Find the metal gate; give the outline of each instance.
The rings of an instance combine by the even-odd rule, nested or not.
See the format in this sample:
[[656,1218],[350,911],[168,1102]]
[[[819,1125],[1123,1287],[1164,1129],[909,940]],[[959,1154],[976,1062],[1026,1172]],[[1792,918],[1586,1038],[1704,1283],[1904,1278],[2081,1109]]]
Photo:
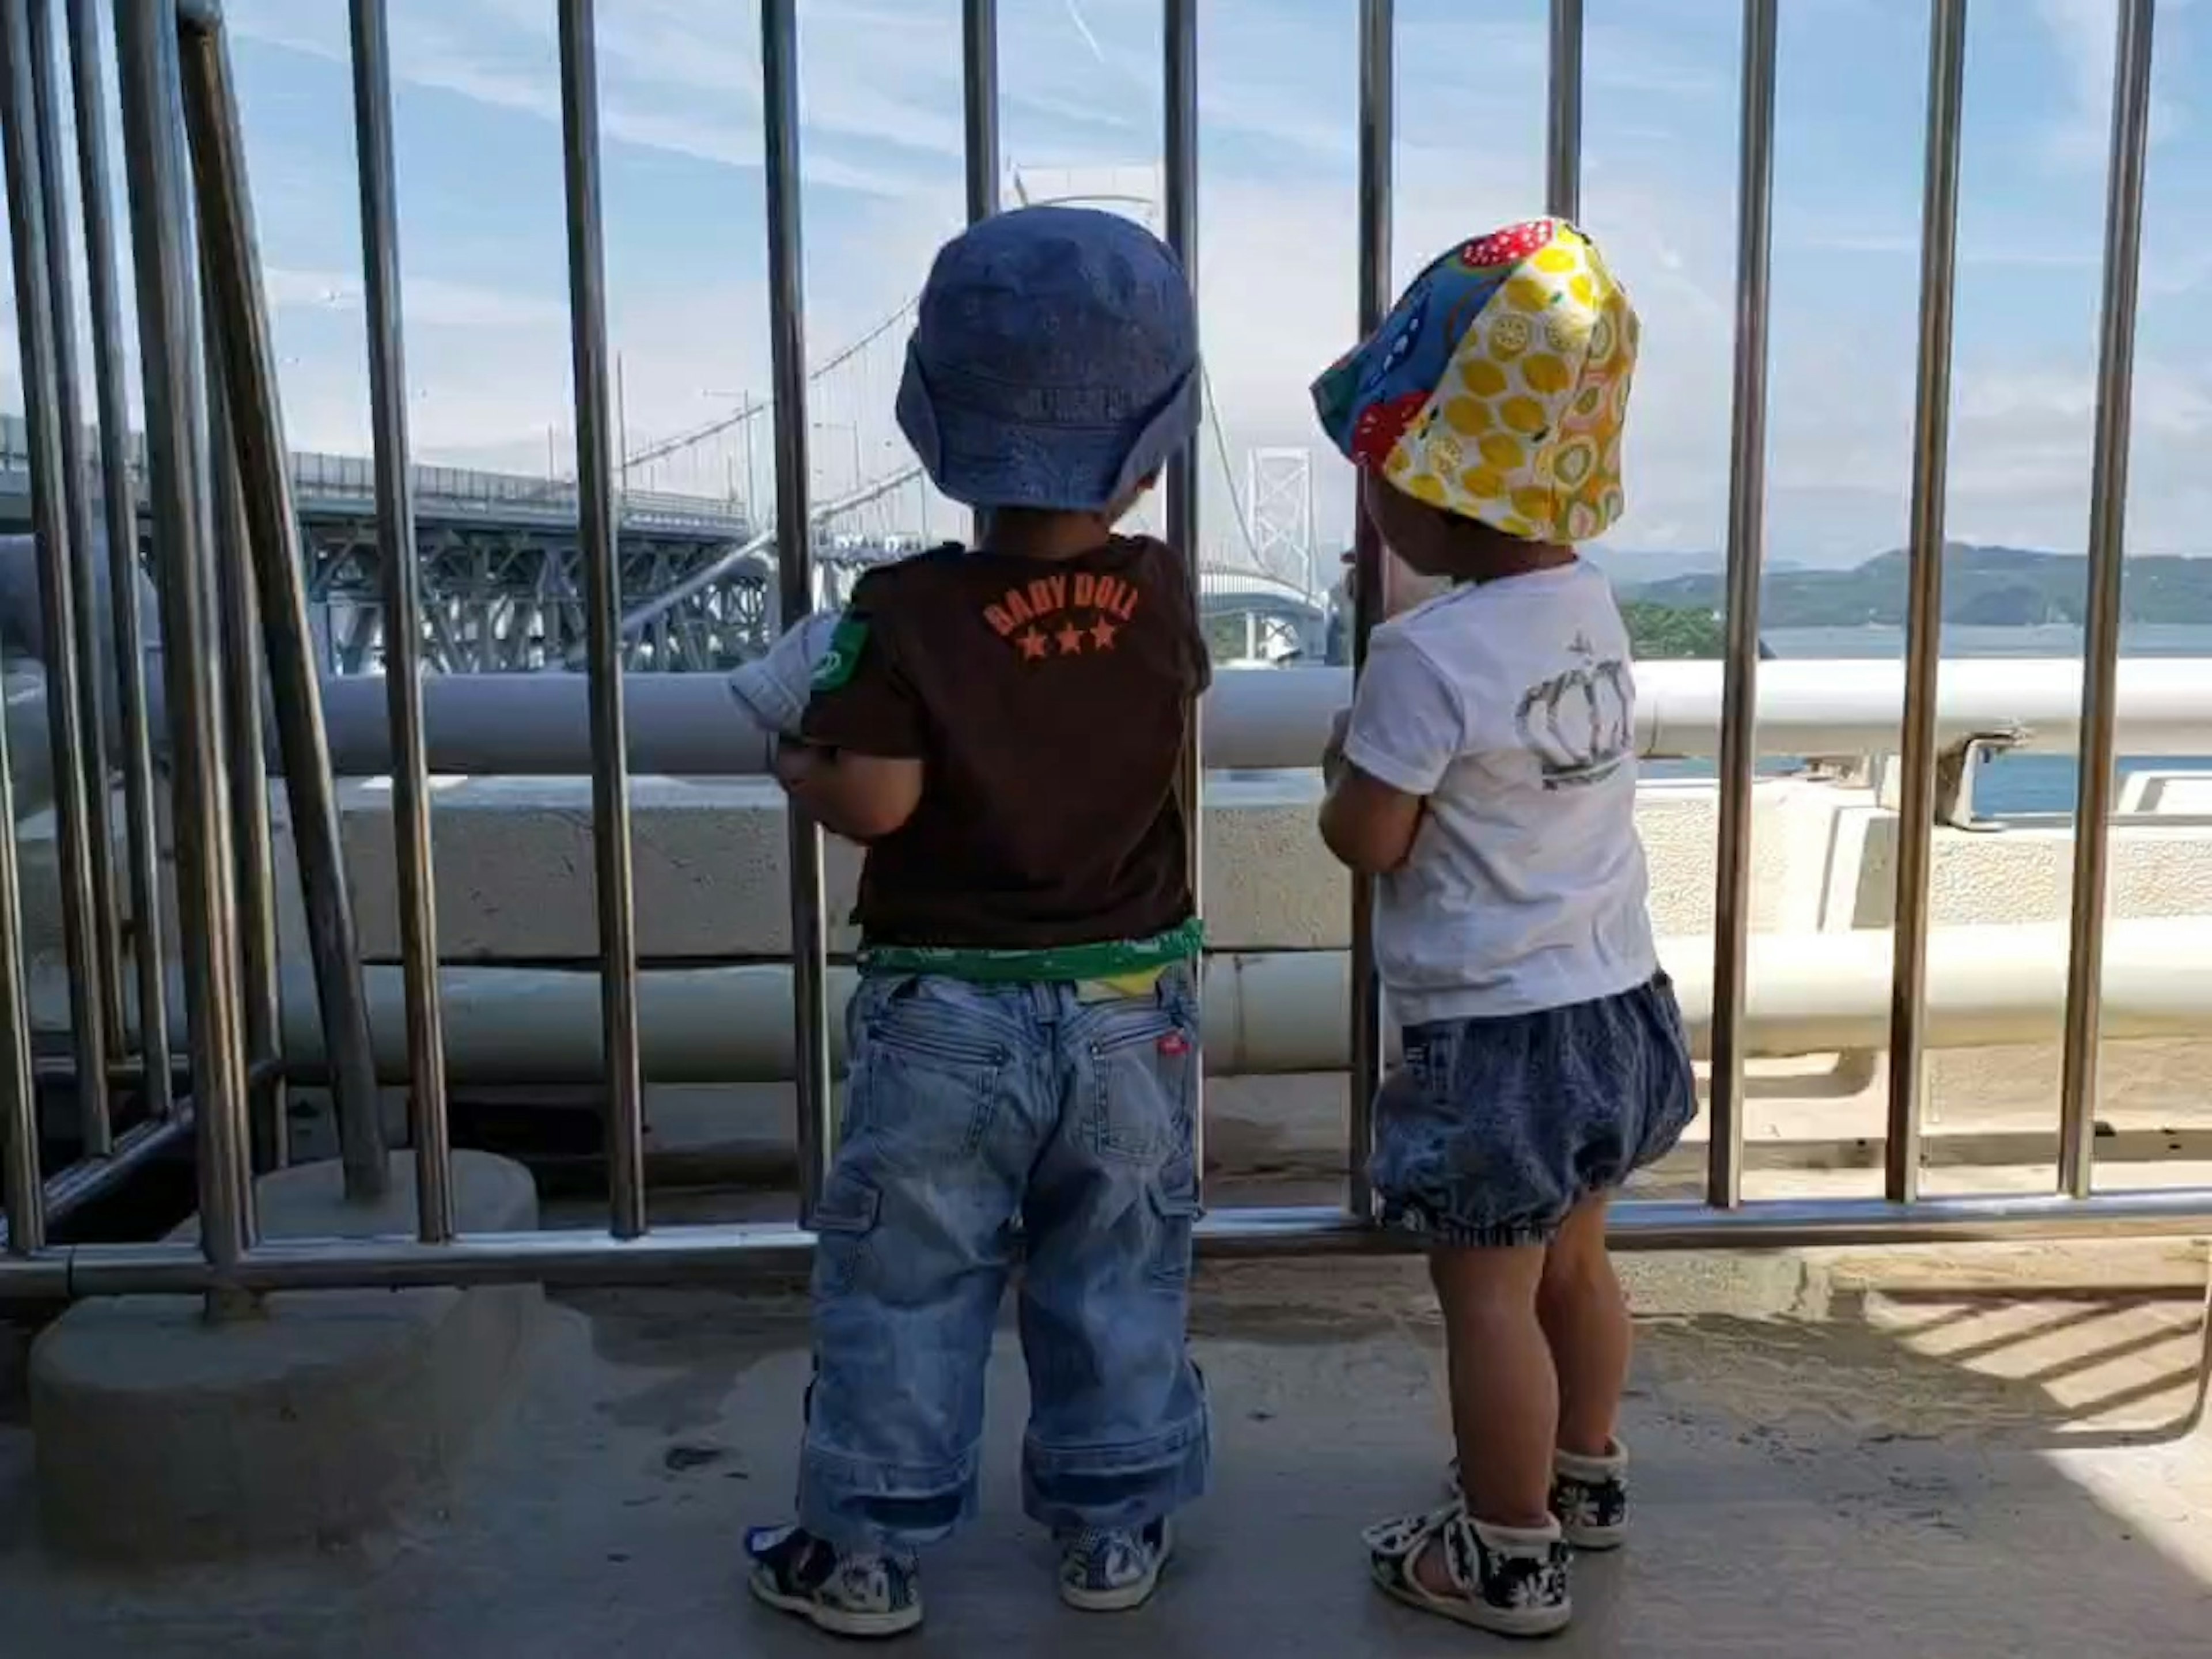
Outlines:
[[[315,672],[237,107],[215,0],[140,0],[114,6],[156,566],[175,769],[174,817],[191,1092],[169,1089],[161,941],[143,922],[124,935],[103,803],[106,698],[118,699],[132,915],[155,912],[155,788],[136,616],[113,605],[116,673],[101,673],[91,477],[75,363],[52,5],[0,0],[0,85],[52,707],[75,1082],[86,1164],[44,1180],[38,1153],[20,892],[5,770],[0,768],[0,1127],[6,1131],[2,1296],[70,1297],[137,1291],[206,1292],[217,1302],[276,1289],[509,1281],[643,1281],[803,1262],[807,1218],[835,1141],[820,831],[789,822],[799,1212],[788,1224],[648,1228],[592,0],[557,0],[581,549],[587,572],[588,681],[611,1191],[607,1232],[456,1236],[436,957],[418,629],[386,630],[418,1228],[413,1237],[261,1242],[252,1204],[256,1137],[282,1109],[262,705],[274,715],[308,915],[349,1193],[370,1196],[387,1182],[375,1079]],[[1707,1248],[2179,1231],[2212,1224],[2212,1190],[2093,1193],[2104,889],[2114,761],[2120,578],[2154,0],[2121,0],[2105,255],[2089,562],[2091,574],[2057,1192],[2046,1195],[1923,1198],[1917,1191],[1966,0],[1931,0],[1911,580],[1885,1195],[1878,1200],[1742,1200],[1746,940],[1755,762],[1778,0],[1744,0],[1739,228],[1709,1169],[1703,1204],[1632,1202],[1617,1212],[1625,1246]],[[351,0],[357,138],[385,614],[418,616],[392,137],[388,45],[380,0]],[[809,521],[795,0],[761,3],[780,591],[787,616],[808,609],[815,592]],[[1217,1255],[1403,1248],[1376,1228],[1363,1171],[1382,1062],[1382,1000],[1369,938],[1370,893],[1356,881],[1346,1202],[1325,1208],[1225,1208],[1206,1217],[1201,1246]],[[134,513],[95,7],[66,0],[94,343],[100,498],[110,524]],[[48,1245],[48,1212],[188,1132],[195,1139],[202,1245]],[[1360,0],[1358,319],[1374,326],[1389,301],[1395,29],[1392,0]],[[1164,0],[1166,238],[1196,275],[1199,0]],[[964,0],[965,143],[971,219],[997,211],[1000,174],[995,0]],[[1579,214],[1583,9],[1579,0],[1552,0],[1547,208]],[[1196,474],[1190,452],[1172,465],[1167,485],[1169,535],[1199,548]],[[1373,622],[1385,554],[1364,530],[1359,547],[1359,654]],[[118,594],[136,580],[129,538],[111,538],[107,578]],[[138,1082],[143,1120],[116,1124],[108,1084]]]

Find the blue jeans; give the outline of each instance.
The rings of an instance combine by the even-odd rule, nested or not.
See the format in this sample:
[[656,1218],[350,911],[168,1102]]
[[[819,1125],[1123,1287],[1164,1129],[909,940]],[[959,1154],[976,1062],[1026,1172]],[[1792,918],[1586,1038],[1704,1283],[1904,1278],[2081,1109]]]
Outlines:
[[842,1144],[815,1217],[815,1369],[800,1473],[799,1524],[846,1550],[902,1551],[942,1540],[974,1513],[985,1404],[985,1372],[1003,1291],[1020,1256],[1019,1319],[1032,1404],[1022,1462],[1025,1510],[1054,1529],[1139,1528],[1201,1495],[1209,1473],[1210,1438],[1204,1387],[1186,1349],[1188,1289],[1197,1197],[1193,1115],[1200,1059],[1190,975],[1174,969],[1146,996],[1088,1001],[1070,984],[981,985],[926,975],[867,978],[848,1011],[849,1060]]

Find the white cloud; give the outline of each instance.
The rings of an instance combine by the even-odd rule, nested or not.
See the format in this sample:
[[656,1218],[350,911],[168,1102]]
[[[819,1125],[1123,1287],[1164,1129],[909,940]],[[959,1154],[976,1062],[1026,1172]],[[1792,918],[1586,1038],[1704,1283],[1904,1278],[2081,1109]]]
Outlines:
[[[2064,165],[2102,167],[2109,153],[2120,0],[2037,0],[2036,9],[2069,81],[2069,101],[2052,128],[2050,140],[2053,155]],[[2151,106],[2151,141],[2154,146],[2179,137],[2188,129],[2191,116],[2184,106],[2166,91],[2177,52],[2171,27],[2186,9],[2189,0],[2170,0],[2157,9],[2163,29],[2154,30],[2154,85]]]
[[[1350,340],[1353,291],[1352,14],[1218,0],[1206,9],[1200,80],[1209,148],[1201,186],[1200,294],[1212,376],[1240,477],[1247,447],[1310,447],[1324,538],[1349,525],[1348,476],[1314,431],[1306,384]],[[1589,216],[1647,321],[1630,452],[1630,548],[1715,550],[1723,537],[1735,313],[1733,189],[1690,159],[1683,132],[1733,143],[1733,36],[1717,57],[1695,47],[1713,8],[1684,0],[1622,29],[1601,17],[1588,51],[1591,88],[1667,144],[1620,137],[1590,159]],[[811,337],[817,359],[905,299],[959,214],[959,37],[951,0],[811,0],[801,9]],[[1781,556],[1855,558],[1901,535],[1911,460],[1910,265],[1901,281],[1873,277],[1905,305],[1881,340],[1825,337],[1778,297],[1769,538]],[[557,259],[526,286],[463,281],[447,253],[417,234],[407,240],[412,431],[422,458],[538,471],[570,465],[566,271]],[[1461,235],[1522,211],[1540,172],[1541,7],[1524,5],[1512,21],[1438,4],[1423,7],[1418,49],[1403,51],[1396,245],[1401,275]],[[1158,0],[1083,0],[1004,9],[1004,112],[1011,161],[1151,167],[1158,149]],[[2029,349],[1960,366],[1950,501],[1954,534],[2075,546],[2085,522],[2091,389],[2087,337],[2073,359]],[[608,139],[746,168],[759,161],[759,69],[753,9],[691,0],[602,0],[599,58]],[[764,292],[750,260],[705,283],[611,289],[611,331],[623,362],[632,445],[708,421],[768,383]],[[391,0],[395,65],[402,80],[551,124],[559,117],[551,7],[540,0]],[[290,246],[267,277],[285,363],[288,426],[300,447],[363,450],[368,440],[356,247]],[[2138,368],[2136,545],[2195,551],[2203,500],[2190,461],[2212,434],[2212,367],[2166,358]],[[890,341],[823,391],[814,413],[820,481],[846,477],[855,428],[866,460],[889,443],[899,342]],[[2102,149],[2109,86],[2112,0],[2039,0],[2039,12],[2078,68],[2069,118]],[[228,0],[233,28],[336,62],[344,58],[344,7],[334,0]],[[1964,264],[2014,270],[2094,268],[2095,248],[2041,246],[2034,226],[1969,227]],[[1909,262],[1917,239],[1878,212],[1814,233],[1824,251]],[[720,489],[747,464],[766,477],[764,440],[661,471],[647,485]],[[1422,111],[1447,110],[1480,88],[1499,105],[1478,163]],[[2164,258],[2146,276],[2147,294],[2187,292],[2212,274],[2210,255]],[[270,155],[256,179],[308,191],[299,157]],[[1228,534],[1231,499],[1209,461],[1206,520]],[[823,189],[860,192],[832,218],[819,212]],[[447,195],[471,189],[465,157],[453,160]],[[349,203],[350,167],[322,187]]]
[[[687,0],[623,0],[600,7],[598,49],[602,133],[607,139],[730,166],[759,167],[762,155],[760,61],[752,15],[744,6],[706,6]],[[400,84],[434,89],[556,124],[561,119],[558,46],[552,6],[513,0],[392,0],[390,25],[394,77]],[[803,73],[803,117],[815,135],[958,155],[960,124],[889,92],[935,31],[920,29],[911,14],[836,0],[806,7],[801,42],[835,41],[840,72],[826,76]],[[349,52],[343,7],[293,0],[231,0],[228,25],[243,36],[341,63]],[[896,198],[913,191],[917,179],[894,154],[871,167],[802,150],[804,173],[810,183]]]
[[[565,327],[568,315],[563,300],[550,295],[533,295],[433,278],[402,278],[404,324],[409,328],[454,328],[473,330]],[[342,271],[264,266],[264,294],[272,310],[307,309],[361,313],[364,302],[362,278]]]

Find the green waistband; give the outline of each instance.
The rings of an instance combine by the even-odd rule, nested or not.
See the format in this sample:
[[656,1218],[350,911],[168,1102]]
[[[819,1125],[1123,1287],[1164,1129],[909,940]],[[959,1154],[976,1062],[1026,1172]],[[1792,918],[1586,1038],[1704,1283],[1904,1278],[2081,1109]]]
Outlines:
[[861,972],[872,974],[930,974],[979,983],[1068,982],[1109,978],[1191,961],[1203,953],[1203,924],[1194,916],[1176,927],[1148,938],[1030,949],[998,949],[863,944],[855,958]]

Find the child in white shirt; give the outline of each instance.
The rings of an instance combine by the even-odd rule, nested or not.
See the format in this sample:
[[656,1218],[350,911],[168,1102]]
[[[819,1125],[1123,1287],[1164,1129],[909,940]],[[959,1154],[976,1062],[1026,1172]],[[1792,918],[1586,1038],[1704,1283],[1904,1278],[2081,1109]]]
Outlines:
[[1458,1459],[1448,1506],[1369,1529],[1371,1568],[1384,1591],[1424,1609],[1502,1634],[1542,1635],[1570,1620],[1569,1549],[1615,1547],[1626,1525],[1626,1455],[1614,1431],[1632,1341],[1629,1318],[1604,1243],[1607,1201],[1629,1176],[1670,1151],[1696,1112],[1695,1090],[1680,1015],[1654,951],[1634,811],[1633,679],[1627,635],[1607,580],[1574,552],[1621,514],[1620,445],[1638,332],[1634,311],[1590,240],[1563,221],[1541,219],[1463,244],[1424,271],[1377,332],[1316,384],[1322,423],[1360,471],[1361,507],[1389,549],[1416,572],[1456,586],[1375,629],[1353,708],[1330,752],[1322,834],[1344,863],[1377,877],[1374,945],[1405,1061],[1376,1102],[1372,1178],[1383,1222],[1424,1236],[1446,1328]]

